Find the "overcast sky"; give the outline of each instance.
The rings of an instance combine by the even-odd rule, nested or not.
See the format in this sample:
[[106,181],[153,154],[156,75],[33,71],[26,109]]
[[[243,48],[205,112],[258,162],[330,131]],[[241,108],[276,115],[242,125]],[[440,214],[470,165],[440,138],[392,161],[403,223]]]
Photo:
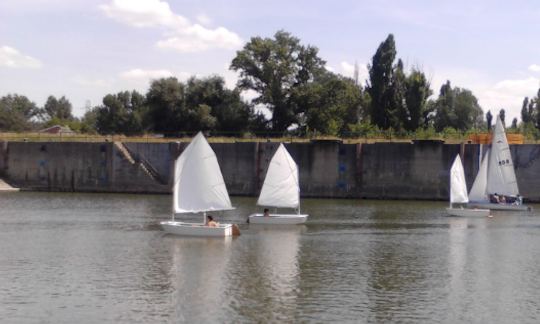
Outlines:
[[508,118],[519,117],[523,97],[534,97],[540,85],[540,1],[418,1],[363,0],[331,1],[274,1],[144,0],[1,0],[0,5],[0,96],[10,93],[24,94],[41,106],[49,95],[65,96],[73,103],[75,115],[81,116],[88,101],[93,105],[100,104],[104,94],[133,89],[146,93],[150,79],[171,76],[184,80],[191,75],[204,76],[216,73],[225,77],[229,86],[235,86],[236,76],[228,67],[237,50],[253,36],[269,37],[282,28],[300,38],[304,43],[317,46],[329,69],[351,77],[355,60],[361,67],[360,78],[367,78],[366,66],[379,44],[390,32],[395,35],[398,53],[408,67],[420,66],[432,81],[434,92],[438,94],[441,83],[449,79],[453,85],[470,89],[477,96],[484,111],[498,112],[501,107],[506,109]]

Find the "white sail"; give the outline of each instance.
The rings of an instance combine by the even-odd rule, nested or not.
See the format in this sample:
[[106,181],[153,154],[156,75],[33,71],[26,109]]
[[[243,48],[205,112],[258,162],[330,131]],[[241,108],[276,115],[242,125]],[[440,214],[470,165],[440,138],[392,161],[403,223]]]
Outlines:
[[475,179],[470,192],[469,193],[469,197],[470,201],[474,201],[478,202],[483,201],[488,201],[487,190],[487,177],[488,165],[490,150],[488,149],[485,154],[483,158],[477,175]]
[[470,200],[468,200],[466,184],[465,176],[463,166],[460,159],[459,155],[457,155],[451,168],[450,173],[450,203],[466,203]]
[[264,206],[295,208],[299,207],[299,186],[297,165],[285,148],[283,144],[280,144],[270,163],[257,204]]
[[173,204],[174,213],[194,213],[201,212],[233,209],[223,178],[217,159],[214,152],[200,131],[178,158],[175,163],[174,177]]
[[492,143],[488,167],[487,193],[491,194],[495,193],[510,196],[519,194],[513,163],[504,128],[500,116],[497,116],[497,120],[493,134]]

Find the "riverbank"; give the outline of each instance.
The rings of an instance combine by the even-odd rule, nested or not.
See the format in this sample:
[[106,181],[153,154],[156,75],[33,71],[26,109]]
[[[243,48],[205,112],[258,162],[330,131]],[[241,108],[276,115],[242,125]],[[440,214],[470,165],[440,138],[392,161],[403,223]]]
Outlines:
[[[448,199],[448,171],[456,154],[462,154],[467,181],[470,187],[479,167],[479,157],[485,146],[477,144],[447,144],[441,141],[383,142],[350,144],[335,140],[318,140],[302,143],[287,143],[286,147],[299,165],[302,197],[341,198],[398,199],[444,200]],[[186,146],[186,142],[149,143],[143,142],[36,142],[4,141],[0,147],[0,175],[10,184],[23,190],[94,192],[165,193],[171,192],[173,162]],[[279,142],[251,142],[211,143],[219,161],[230,195],[257,196],[270,160]],[[540,202],[540,145],[534,144],[510,145],[521,193],[528,201]]]

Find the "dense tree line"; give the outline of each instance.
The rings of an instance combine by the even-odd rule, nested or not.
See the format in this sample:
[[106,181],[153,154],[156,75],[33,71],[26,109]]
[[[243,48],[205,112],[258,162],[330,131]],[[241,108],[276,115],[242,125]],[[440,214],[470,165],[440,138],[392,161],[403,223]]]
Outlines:
[[[477,99],[470,90],[454,86],[448,81],[438,90],[438,96],[434,97],[430,82],[419,66],[407,68],[397,54],[394,37],[391,33],[378,47],[368,66],[369,77],[364,86],[356,80],[328,71],[316,47],[304,44],[297,38],[285,31],[279,31],[271,38],[253,37],[236,54],[230,65],[230,69],[239,73],[239,79],[235,89],[227,89],[223,77],[217,75],[204,78],[192,77],[184,83],[173,77],[153,80],[145,94],[133,90],[105,95],[101,104],[87,110],[82,118],[72,116],[72,106],[67,98],[50,96],[43,107],[38,107],[25,96],[10,94],[0,98],[0,131],[27,131],[57,124],[67,125],[76,131],[90,133],[136,135],[146,133],[176,135],[204,130],[218,134],[239,136],[247,133],[277,135],[287,134],[352,136],[363,135],[368,131],[390,132],[405,134],[427,130],[443,132],[449,129],[462,132],[491,126],[492,118],[491,111],[486,114],[486,123]],[[522,124],[518,127],[540,128],[540,89],[536,98],[525,98],[521,112]],[[252,101],[243,100],[241,93],[247,89],[257,94]],[[268,120],[259,108],[266,109],[272,114]],[[512,127],[517,128],[517,120],[513,120]],[[499,113],[504,120],[504,108]]]

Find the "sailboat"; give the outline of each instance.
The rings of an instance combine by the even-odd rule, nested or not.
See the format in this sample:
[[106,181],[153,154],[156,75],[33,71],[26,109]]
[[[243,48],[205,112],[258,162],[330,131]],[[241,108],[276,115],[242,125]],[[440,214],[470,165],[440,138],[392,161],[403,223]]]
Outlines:
[[256,205],[280,208],[289,208],[296,209],[297,214],[280,214],[272,213],[267,216],[263,214],[253,214],[249,216],[248,221],[253,224],[302,224],[307,220],[308,214],[300,214],[300,194],[298,170],[296,163],[290,155],[283,144],[280,144],[270,162],[267,173]]
[[[488,208],[494,210],[503,210],[526,211],[531,208],[522,204],[522,199],[519,193],[516,177],[511,154],[502,122],[498,115],[492,139],[491,150],[487,151],[484,157],[470,193],[470,202],[467,206],[481,208]],[[503,195],[505,197],[503,202],[502,200]]]
[[[177,159],[174,166],[174,180],[172,206],[172,220],[159,222],[165,232],[178,235],[201,236],[231,236],[236,231],[233,224],[217,224],[213,228],[206,225],[207,212],[229,210],[233,209],[217,159],[214,152],[200,131]],[[202,213],[202,223],[192,223],[176,221],[175,214],[197,214]]]
[[453,203],[465,204],[469,202],[467,191],[464,169],[459,155],[457,155],[450,170],[450,204],[447,210],[448,214],[454,216],[483,217],[489,216],[491,210],[487,209],[472,209],[460,207],[461,208],[454,208]]

